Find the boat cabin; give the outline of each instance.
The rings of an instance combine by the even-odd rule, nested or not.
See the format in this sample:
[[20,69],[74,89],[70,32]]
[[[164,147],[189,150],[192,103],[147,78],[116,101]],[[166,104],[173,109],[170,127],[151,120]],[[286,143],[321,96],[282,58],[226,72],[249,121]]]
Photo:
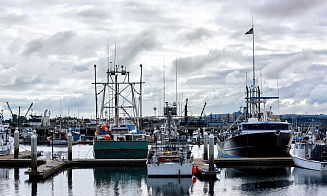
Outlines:
[[239,128],[239,129],[244,130],[289,130],[288,125],[288,123],[279,123],[273,122],[275,123],[262,122],[259,122],[255,123],[242,123]]
[[311,157],[311,153],[316,145],[317,144],[305,142],[304,141],[302,142],[296,142],[294,146],[294,155],[298,157],[303,158],[310,159]]

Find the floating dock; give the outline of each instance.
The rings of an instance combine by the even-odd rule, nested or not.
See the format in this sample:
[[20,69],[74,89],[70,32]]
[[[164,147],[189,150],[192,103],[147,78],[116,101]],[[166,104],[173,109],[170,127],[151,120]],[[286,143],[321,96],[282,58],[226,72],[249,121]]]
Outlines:
[[[216,168],[256,168],[277,167],[295,167],[295,165],[291,157],[268,157],[266,158],[216,158],[214,159],[214,163],[216,166]],[[202,159],[198,158],[194,160],[194,165],[196,168],[196,175],[199,179],[208,180],[216,179],[216,177],[219,172],[220,171],[208,171],[208,170],[204,168],[204,165],[210,163],[207,161],[203,161]]]
[[[0,156],[0,166],[3,167],[27,167],[31,166],[31,158],[30,160],[31,155],[31,151],[20,151],[18,155],[18,159],[16,159],[14,158],[14,154],[4,155],[5,156]],[[37,165],[41,165],[45,163],[45,160],[37,160]],[[37,153],[37,156],[41,156],[41,152],[39,150]]]
[[[81,168],[104,167],[146,167],[146,159],[73,159],[72,161],[60,160],[62,161],[55,160],[51,160],[52,164],[47,163],[46,159],[37,159],[37,171],[32,171],[28,170],[26,172],[31,180],[44,180],[60,172],[64,169],[69,168]],[[295,166],[291,157],[275,157],[273,158],[215,158],[214,163],[217,168],[245,168],[249,167],[253,168],[260,167],[293,167]],[[0,156],[0,166],[13,167],[31,167],[30,151],[24,151],[19,153],[18,159],[14,159],[14,155],[12,154],[4,156]],[[194,158],[194,165],[196,168],[196,176],[200,179],[216,179],[217,171],[209,171],[204,168],[205,164],[208,164],[208,161],[204,161],[200,158]],[[38,156],[41,155],[41,152],[37,152]]]
[[209,161],[202,161],[204,160],[197,158],[199,159],[194,159],[194,167],[196,167],[196,171],[195,176],[201,180],[216,180],[217,178],[218,170],[214,171],[209,171],[209,170],[204,168],[204,165],[209,163],[207,162]]
[[50,177],[55,175],[63,170],[63,169],[75,167],[73,168],[81,168],[108,167],[146,167],[146,159],[74,159],[76,160],[68,161],[61,161],[55,160],[49,161],[45,164],[43,164],[37,167],[37,171],[33,171],[30,169],[24,173],[29,175],[29,180],[44,180]]
[[216,164],[217,168],[223,168],[248,167],[295,167],[292,157],[268,157],[264,158],[215,158],[214,160],[214,164]]

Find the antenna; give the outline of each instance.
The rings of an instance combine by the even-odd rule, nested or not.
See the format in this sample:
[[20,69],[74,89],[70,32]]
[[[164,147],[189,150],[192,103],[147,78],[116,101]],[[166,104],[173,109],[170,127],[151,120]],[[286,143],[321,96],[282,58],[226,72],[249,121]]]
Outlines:
[[114,61],[114,68],[116,65],[115,63],[116,59],[116,50],[117,36],[117,30],[116,32],[116,37],[115,44],[115,48]]
[[109,46],[109,37],[107,37],[107,45],[108,59],[108,72],[109,70],[110,66],[109,68],[110,64],[109,66],[110,59],[110,55]]

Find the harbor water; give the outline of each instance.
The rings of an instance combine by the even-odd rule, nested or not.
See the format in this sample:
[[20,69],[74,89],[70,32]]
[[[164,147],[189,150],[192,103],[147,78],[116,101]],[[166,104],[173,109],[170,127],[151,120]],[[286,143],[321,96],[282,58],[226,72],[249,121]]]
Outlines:
[[[275,195],[324,195],[327,191],[327,173],[294,167],[274,168],[250,168],[252,169],[220,168],[221,172],[217,176],[219,180],[213,181],[201,181],[195,177],[191,178],[148,178],[146,168],[110,167],[96,167],[94,168],[73,168],[64,170],[56,175],[40,182],[29,181],[28,178],[24,173],[28,168],[0,168],[0,195],[102,195]],[[92,145],[75,145],[73,148],[73,159],[93,159]],[[193,153],[196,158],[202,157],[203,147],[193,146]],[[68,148],[65,147],[54,147],[54,152],[63,157]],[[51,147],[47,146],[38,146],[38,150],[45,152],[51,152]],[[31,150],[29,145],[20,146],[20,150]]]

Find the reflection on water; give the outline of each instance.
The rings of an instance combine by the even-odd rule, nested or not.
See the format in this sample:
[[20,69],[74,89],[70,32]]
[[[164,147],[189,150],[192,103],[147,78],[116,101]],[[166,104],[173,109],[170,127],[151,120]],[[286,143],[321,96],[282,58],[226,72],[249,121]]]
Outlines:
[[295,167],[292,172],[292,174],[294,177],[294,183],[298,185],[299,184],[308,184],[323,185],[327,185],[327,171],[318,171],[306,169]]
[[190,190],[189,190],[192,185],[192,178],[148,178],[147,181],[147,186],[149,195],[190,195]]
[[[0,195],[98,195],[118,195],[122,196],[155,195],[220,195],[267,195],[271,196],[280,195],[326,195],[327,189],[327,172],[323,172],[297,168],[288,168],[242,169],[221,169],[221,174],[218,175],[219,180],[215,181],[201,181],[195,178],[169,179],[165,179],[147,178],[147,173],[146,168],[78,168],[66,169],[51,177],[43,181],[37,182],[29,181],[28,178],[24,173],[28,168],[0,168]],[[79,146],[77,145],[73,147],[73,158],[93,158],[92,153],[92,146]],[[195,156],[201,157],[203,150],[202,146],[193,146]],[[51,148],[41,146],[45,152],[51,151]]]
[[94,181],[96,188],[96,192],[103,194],[121,195],[123,193],[130,193],[138,195],[190,195],[190,189],[192,185],[192,178],[147,178],[147,172],[146,168],[93,168],[95,181]]
[[221,170],[221,176],[226,179],[230,178],[234,179],[237,178],[241,179],[241,183],[239,187],[240,191],[246,191],[250,192],[255,191],[267,189],[273,189],[287,187],[291,185],[289,178],[291,173],[291,168],[268,168],[246,169],[242,169],[226,168]]
[[146,183],[147,172],[147,168],[111,168],[105,168],[93,168],[94,174],[94,181],[97,192],[102,194],[119,195],[124,194],[135,195],[133,194],[139,195],[144,194],[146,190],[143,188]]

